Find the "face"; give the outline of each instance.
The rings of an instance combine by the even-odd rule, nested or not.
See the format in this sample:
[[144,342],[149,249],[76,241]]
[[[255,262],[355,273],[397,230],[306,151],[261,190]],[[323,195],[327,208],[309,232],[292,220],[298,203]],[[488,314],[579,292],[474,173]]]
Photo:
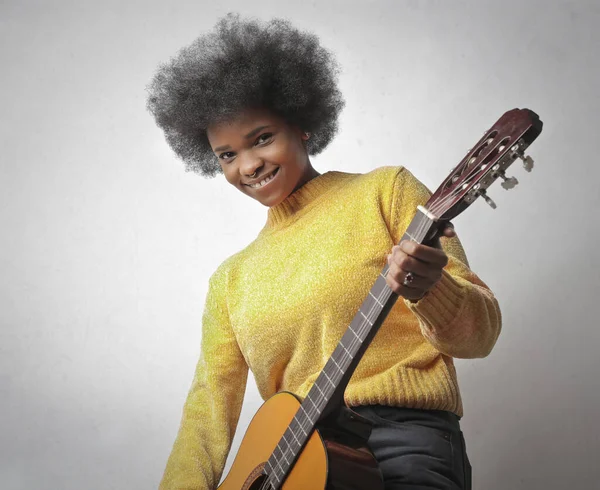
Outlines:
[[266,206],[271,207],[280,203],[293,192],[318,174],[311,166],[305,146],[306,134],[296,127],[288,124],[284,119],[265,109],[247,109],[228,122],[211,125],[207,131],[209,142],[222,168],[227,181],[241,191]]

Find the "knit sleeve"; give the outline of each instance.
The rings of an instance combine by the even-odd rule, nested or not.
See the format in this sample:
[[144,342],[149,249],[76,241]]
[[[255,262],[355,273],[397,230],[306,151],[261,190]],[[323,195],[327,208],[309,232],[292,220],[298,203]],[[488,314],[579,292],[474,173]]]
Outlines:
[[229,321],[226,302],[226,276],[221,266],[210,279],[203,317],[201,351],[191,386],[184,406],[180,427],[158,490],[211,490],[216,488],[221,477],[238,421],[242,405],[248,372],[248,367],[240,350]]
[[[449,261],[443,271],[441,280],[418,302],[404,301],[406,305],[418,318],[422,333],[427,340],[442,353],[457,358],[478,358],[487,356],[495,344],[501,329],[501,314],[497,300],[487,285],[470,269],[465,253],[458,237],[452,238],[441,237],[440,241]],[[426,204],[432,192],[405,168],[400,167],[395,174],[391,203],[391,228],[394,242],[398,243],[415,215],[417,206]]]

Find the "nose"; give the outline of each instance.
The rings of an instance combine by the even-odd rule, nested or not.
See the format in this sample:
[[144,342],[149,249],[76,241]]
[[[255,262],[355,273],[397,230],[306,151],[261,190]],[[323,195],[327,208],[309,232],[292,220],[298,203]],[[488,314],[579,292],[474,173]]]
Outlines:
[[264,165],[263,160],[255,155],[247,155],[240,164],[239,168],[242,175],[246,177],[250,177],[255,176],[258,172]]

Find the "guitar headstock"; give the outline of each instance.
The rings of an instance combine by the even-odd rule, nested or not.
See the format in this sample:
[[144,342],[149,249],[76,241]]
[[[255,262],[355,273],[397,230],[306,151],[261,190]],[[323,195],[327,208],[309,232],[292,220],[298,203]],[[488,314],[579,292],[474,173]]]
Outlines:
[[509,189],[518,183],[514,177],[506,177],[505,170],[518,158],[522,159],[525,170],[530,171],[533,167],[533,160],[524,154],[525,149],[541,134],[543,124],[536,113],[528,109],[514,109],[507,112],[491,127],[453,170],[442,184],[433,194],[424,207],[439,220],[447,221],[452,219],[463,211],[479,197],[483,197],[494,209],[496,206],[486,193],[486,189],[499,178],[503,179],[502,187]]

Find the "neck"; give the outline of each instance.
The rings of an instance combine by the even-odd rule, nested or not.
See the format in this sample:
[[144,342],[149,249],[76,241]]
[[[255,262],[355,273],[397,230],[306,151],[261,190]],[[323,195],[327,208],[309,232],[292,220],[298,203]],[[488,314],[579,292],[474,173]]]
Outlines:
[[307,158],[307,165],[302,177],[292,192],[294,192],[297,190],[309,181],[321,174],[317,170],[312,167],[311,163]]
[[343,182],[345,174],[333,171],[329,171],[322,174],[316,173],[307,181],[301,186],[297,186],[297,190],[293,192],[281,202],[269,208],[266,229],[273,230],[289,224],[295,220],[304,210],[312,205],[324,194]]

